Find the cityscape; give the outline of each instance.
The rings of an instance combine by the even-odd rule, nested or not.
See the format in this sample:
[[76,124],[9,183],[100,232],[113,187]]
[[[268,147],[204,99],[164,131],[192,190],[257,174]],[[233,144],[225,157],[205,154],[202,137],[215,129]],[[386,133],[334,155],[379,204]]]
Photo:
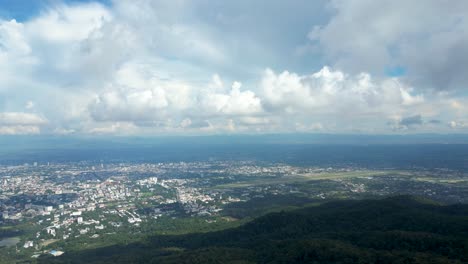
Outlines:
[[[466,173],[448,169],[416,170],[397,170],[393,168],[372,170],[355,167],[301,167],[282,164],[248,161],[208,161],[203,162],[133,163],[104,163],[88,162],[66,163],[38,163],[0,167],[0,224],[7,225],[13,224],[25,228],[16,236],[2,240],[4,245],[16,245],[2,249],[3,252],[36,258],[44,254],[59,256],[67,250],[60,242],[66,241],[70,244],[86,239],[101,240],[130,232],[139,233],[149,228],[158,229],[159,222],[169,222],[179,219],[202,219],[208,225],[216,221],[237,223],[243,221],[223,211],[233,204],[242,204],[252,200],[267,199],[271,196],[282,197],[289,196],[312,200],[354,199],[402,194],[418,195],[443,202],[468,202],[468,177]],[[164,232],[164,227],[159,231]]]

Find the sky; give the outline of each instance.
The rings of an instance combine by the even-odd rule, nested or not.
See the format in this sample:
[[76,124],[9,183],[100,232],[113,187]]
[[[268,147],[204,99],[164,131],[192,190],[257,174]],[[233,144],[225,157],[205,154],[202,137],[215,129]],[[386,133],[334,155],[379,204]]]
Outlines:
[[404,0],[316,0],[284,0],[194,1],[122,0],[116,1],[0,0],[0,135],[201,135],[295,133],[369,134],[468,133],[468,1]]

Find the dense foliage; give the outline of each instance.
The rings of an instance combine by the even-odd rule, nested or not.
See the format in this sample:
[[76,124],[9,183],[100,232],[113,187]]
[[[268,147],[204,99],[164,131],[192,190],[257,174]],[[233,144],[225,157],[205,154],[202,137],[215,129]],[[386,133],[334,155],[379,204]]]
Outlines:
[[69,252],[60,258],[42,257],[38,261],[44,263],[464,263],[468,262],[468,205],[456,205],[444,206],[407,196],[401,196],[379,200],[345,201],[332,202],[287,212],[270,213],[239,227],[215,232],[165,236],[153,236],[141,241],[124,245],[117,245],[97,249]]

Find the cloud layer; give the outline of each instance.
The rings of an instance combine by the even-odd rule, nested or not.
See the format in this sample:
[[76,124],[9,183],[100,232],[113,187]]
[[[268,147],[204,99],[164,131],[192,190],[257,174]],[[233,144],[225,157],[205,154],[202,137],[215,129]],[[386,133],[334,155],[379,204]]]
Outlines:
[[[38,14],[23,20],[0,18],[0,134],[184,134],[305,132],[358,133],[464,132],[468,130],[467,88],[468,56],[468,7],[465,1],[453,1],[450,6],[438,1],[384,1],[377,4],[373,1],[279,2],[264,10],[266,3],[214,3],[210,1],[138,1],[116,1],[108,5],[97,3],[59,3],[43,7]],[[286,12],[287,7],[295,12]]]

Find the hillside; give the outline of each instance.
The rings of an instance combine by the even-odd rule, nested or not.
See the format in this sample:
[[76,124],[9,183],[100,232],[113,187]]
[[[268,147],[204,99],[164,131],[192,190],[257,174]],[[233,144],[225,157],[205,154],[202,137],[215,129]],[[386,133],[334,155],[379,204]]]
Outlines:
[[312,206],[293,211],[267,214],[237,228],[214,232],[174,236],[152,236],[143,241],[126,245],[120,245],[85,251],[69,252],[58,258],[44,257],[38,259],[38,263],[466,263],[468,259],[468,205],[439,205],[430,201],[408,196],[400,196],[379,200],[341,201],[330,202],[319,206]]

